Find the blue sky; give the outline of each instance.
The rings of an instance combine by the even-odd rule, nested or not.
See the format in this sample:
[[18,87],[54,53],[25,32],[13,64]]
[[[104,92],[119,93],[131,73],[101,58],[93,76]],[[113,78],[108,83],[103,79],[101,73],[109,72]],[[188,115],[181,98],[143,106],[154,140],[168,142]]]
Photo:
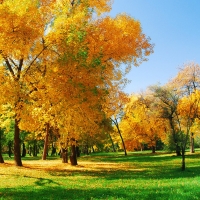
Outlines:
[[138,67],[133,67],[130,73],[127,77],[131,80],[131,83],[126,87],[125,92],[129,93],[145,91],[148,86],[159,83],[163,85],[168,82],[171,78],[175,77],[181,67],[186,63],[193,62],[200,64],[200,0],[114,0],[110,14],[113,17],[120,13],[126,13],[141,22],[142,29],[145,34],[151,38],[151,42],[155,44],[154,53],[149,56],[149,60],[143,63]]

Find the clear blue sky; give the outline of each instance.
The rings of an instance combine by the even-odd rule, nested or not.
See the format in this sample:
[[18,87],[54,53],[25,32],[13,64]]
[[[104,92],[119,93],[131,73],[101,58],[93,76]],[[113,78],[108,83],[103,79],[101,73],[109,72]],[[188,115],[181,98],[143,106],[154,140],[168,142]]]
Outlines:
[[115,0],[109,15],[113,17],[120,13],[126,13],[140,21],[144,33],[151,38],[151,42],[155,44],[154,53],[149,56],[149,60],[138,67],[137,68],[133,67],[128,77],[132,82],[126,87],[125,92],[130,93],[144,91],[149,86],[158,83],[162,85],[166,83],[178,73],[180,67],[189,62],[194,62],[200,64],[200,0]]

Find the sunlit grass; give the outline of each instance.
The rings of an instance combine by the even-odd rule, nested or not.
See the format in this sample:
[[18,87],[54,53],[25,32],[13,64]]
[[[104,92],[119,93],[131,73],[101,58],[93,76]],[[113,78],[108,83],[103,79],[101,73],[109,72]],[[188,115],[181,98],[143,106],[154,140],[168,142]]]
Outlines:
[[12,159],[5,157],[5,164],[0,164],[0,199],[39,199],[56,199],[60,200],[65,199],[89,199],[110,199],[108,200],[121,199],[169,199],[176,200],[199,199],[200,195],[200,154],[196,153],[192,155],[188,153],[186,157],[186,172],[180,171],[181,163],[181,158],[174,155],[160,152],[161,153],[152,154],[148,152],[135,152],[125,156],[121,153],[92,154],[91,156],[82,156],[78,161],[79,166],[72,166],[69,164],[63,164],[58,156],[51,160],[43,161],[39,158],[34,158],[28,157],[23,159],[23,167],[15,167]]

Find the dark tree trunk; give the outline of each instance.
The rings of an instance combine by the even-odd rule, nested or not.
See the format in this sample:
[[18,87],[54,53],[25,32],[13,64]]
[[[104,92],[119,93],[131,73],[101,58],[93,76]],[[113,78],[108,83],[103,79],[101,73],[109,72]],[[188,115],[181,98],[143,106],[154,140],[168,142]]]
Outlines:
[[2,153],[0,151],[0,163],[4,163],[4,160],[2,156]]
[[[0,163],[4,163],[4,159],[3,160],[2,151],[1,151],[1,144],[0,144]],[[1,143],[1,142],[0,142]]]
[[22,145],[22,157],[25,157],[26,155],[26,150],[24,142]]
[[84,154],[89,155],[89,149],[88,145],[85,145],[84,150]]
[[29,147],[28,153],[31,157],[32,153],[32,146],[30,144]]
[[111,119],[114,123],[117,128],[118,132],[118,133],[120,136],[122,143],[124,151],[125,156],[127,156],[127,153],[125,145],[125,144],[121,133],[116,117],[114,121],[111,117]]
[[190,153],[195,153],[194,146],[194,135],[195,134],[191,133],[190,138]]
[[1,143],[2,137],[2,130],[0,130],[0,163],[4,163],[4,160],[2,154],[2,141]]
[[155,146],[152,146],[152,153],[155,153],[156,149]]
[[8,155],[11,159],[12,151],[12,142],[10,140],[8,143]]
[[177,156],[181,156],[181,149],[179,145],[177,143],[176,146],[176,154]]
[[18,166],[22,166],[21,156],[20,145],[20,139],[19,134],[20,136],[19,122],[16,118],[15,120],[15,124],[14,137],[14,155],[15,165]]
[[62,162],[63,163],[68,163],[68,149],[66,148],[61,148]]
[[77,165],[77,160],[76,145],[75,144],[76,142],[74,138],[72,138],[71,141],[71,154],[70,159],[71,165]]
[[56,155],[56,147],[55,149],[54,145],[52,141],[52,149],[51,156],[54,155]]
[[48,151],[48,144],[49,130],[49,123],[47,123],[46,126],[46,133],[45,137],[44,146],[42,160],[46,160],[47,155]]
[[36,157],[38,152],[37,145],[37,140],[34,140],[33,149],[33,156]]
[[183,172],[185,169],[185,151],[183,147],[182,148],[182,167],[181,168]]
[[116,152],[115,148],[114,143],[110,134],[109,132],[108,134],[112,145],[113,151],[114,152]]

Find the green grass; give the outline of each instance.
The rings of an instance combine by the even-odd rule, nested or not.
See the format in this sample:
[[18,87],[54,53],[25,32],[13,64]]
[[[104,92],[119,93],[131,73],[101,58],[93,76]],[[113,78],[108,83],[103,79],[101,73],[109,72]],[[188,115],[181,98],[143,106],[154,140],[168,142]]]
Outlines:
[[67,199],[72,200],[96,200],[103,199],[113,200],[117,199],[121,200],[124,199],[142,200],[146,199],[159,200],[191,200],[200,198],[200,153],[196,153],[192,155],[188,153],[186,157],[186,171],[181,171],[181,158],[177,157],[172,154],[162,153],[162,152],[154,154],[147,152],[139,153],[130,153],[126,157],[121,153],[96,153],[89,156],[82,156],[78,161],[79,165],[74,167],[69,164],[63,164],[59,158],[54,157],[46,161],[41,161],[40,157],[36,158],[28,157],[23,159],[23,167],[15,167],[12,159],[5,157],[5,164],[0,164],[0,199],[23,200],[38,200],[42,199],[63,200]]

